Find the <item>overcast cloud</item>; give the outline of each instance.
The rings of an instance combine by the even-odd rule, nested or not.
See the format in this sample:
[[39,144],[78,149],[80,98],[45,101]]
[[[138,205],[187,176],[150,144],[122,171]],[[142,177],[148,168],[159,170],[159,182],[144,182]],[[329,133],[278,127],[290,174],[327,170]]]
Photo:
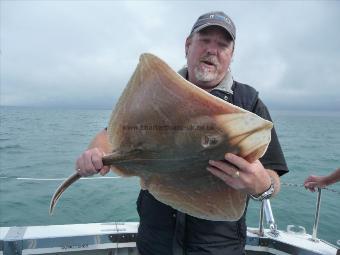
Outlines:
[[213,10],[222,10],[232,18],[237,28],[237,36],[235,54],[231,68],[235,80],[252,85],[260,92],[260,96],[270,108],[285,110],[340,110],[340,1],[306,1],[300,2],[286,1],[254,1],[248,2],[218,1],[36,1],[1,1],[1,105],[93,107],[102,107],[111,108],[121,93],[136,66],[140,53],[149,52],[157,55],[167,62],[176,71],[185,64],[184,49],[184,42],[193,24],[200,14]]

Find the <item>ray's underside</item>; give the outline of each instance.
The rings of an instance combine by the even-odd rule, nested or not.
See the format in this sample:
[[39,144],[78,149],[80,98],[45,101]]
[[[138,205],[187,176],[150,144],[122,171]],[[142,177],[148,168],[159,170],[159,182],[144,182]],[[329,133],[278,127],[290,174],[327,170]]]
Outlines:
[[[245,208],[247,195],[231,188],[207,171],[208,160],[223,160],[225,153],[231,152],[241,156],[251,162],[261,157],[265,152],[270,141],[270,135],[272,123],[242,109],[213,96],[187,81],[175,72],[164,62],[152,54],[143,54],[136,69],[112,113],[108,127],[109,139],[113,149],[112,154],[104,157],[102,162],[106,165],[114,165],[114,170],[121,175],[130,176],[140,176],[142,188],[147,190],[158,200],[178,210],[196,217],[205,219],[231,221],[238,220],[242,215]],[[70,180],[61,185],[52,199],[50,209],[51,213],[62,192],[74,181],[79,177],[72,175]]]

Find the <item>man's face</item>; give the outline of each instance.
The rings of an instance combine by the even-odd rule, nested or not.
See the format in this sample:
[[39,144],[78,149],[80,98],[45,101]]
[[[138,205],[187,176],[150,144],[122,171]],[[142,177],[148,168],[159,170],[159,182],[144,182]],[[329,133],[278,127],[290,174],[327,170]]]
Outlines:
[[209,91],[210,90],[219,84],[224,77],[227,71],[231,61],[233,53],[234,44],[231,38],[224,29],[217,26],[210,26],[193,35],[186,40],[186,49],[189,81],[202,88]]

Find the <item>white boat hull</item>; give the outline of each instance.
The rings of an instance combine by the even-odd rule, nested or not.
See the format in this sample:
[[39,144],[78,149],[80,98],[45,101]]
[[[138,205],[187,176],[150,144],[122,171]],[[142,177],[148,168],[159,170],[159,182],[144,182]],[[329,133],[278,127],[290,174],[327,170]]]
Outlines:
[[[136,239],[138,226],[138,222],[113,222],[109,223],[98,223],[80,224],[18,227],[0,227],[0,255],[25,254],[82,254],[86,255],[94,254],[98,255],[101,254],[138,255],[136,244]],[[336,247],[328,243],[321,240],[315,241],[311,240],[311,235],[305,234],[296,234],[278,230],[278,236],[272,235],[269,229],[264,229],[264,234],[261,238],[257,233],[257,229],[253,228],[248,228],[246,249],[248,254],[276,254],[280,255],[289,254],[324,254],[335,255],[340,253]]]

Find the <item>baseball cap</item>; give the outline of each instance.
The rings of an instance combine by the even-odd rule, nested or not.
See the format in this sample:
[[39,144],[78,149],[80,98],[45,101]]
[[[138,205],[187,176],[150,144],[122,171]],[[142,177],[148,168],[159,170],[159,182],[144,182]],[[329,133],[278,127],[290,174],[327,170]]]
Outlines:
[[209,26],[219,26],[225,29],[230,35],[235,42],[236,36],[236,28],[232,20],[223,12],[217,11],[212,11],[214,12],[209,12],[200,16],[195,23],[190,33],[190,35],[199,31]]

